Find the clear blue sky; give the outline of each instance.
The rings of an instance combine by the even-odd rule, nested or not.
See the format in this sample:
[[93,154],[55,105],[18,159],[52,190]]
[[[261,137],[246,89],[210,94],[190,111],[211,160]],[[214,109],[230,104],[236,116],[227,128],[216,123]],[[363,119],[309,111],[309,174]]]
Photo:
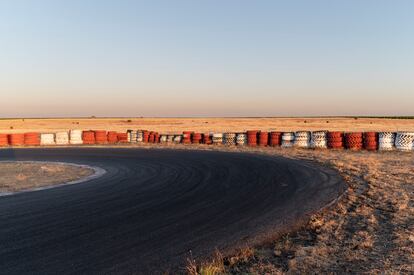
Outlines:
[[228,0],[188,1],[90,1],[86,0],[58,1],[29,1],[0,1],[0,117],[89,116],[269,116],[328,115],[414,115],[414,1],[383,1],[379,0],[337,1],[294,1],[232,1]]

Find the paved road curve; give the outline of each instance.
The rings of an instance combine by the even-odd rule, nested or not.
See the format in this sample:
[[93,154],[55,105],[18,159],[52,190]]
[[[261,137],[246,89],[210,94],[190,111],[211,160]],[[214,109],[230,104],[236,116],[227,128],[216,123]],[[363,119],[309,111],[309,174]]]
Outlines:
[[79,148],[62,148],[58,149],[36,149],[0,150],[0,160],[24,160],[65,161],[96,166],[106,169],[107,173],[102,177],[88,182],[39,191],[14,195],[0,198],[0,274],[110,274],[153,273],[169,270],[175,273],[181,271],[191,250],[194,257],[205,256],[216,249],[227,250],[240,244],[257,240],[312,211],[336,197],[343,189],[343,181],[334,171],[305,162],[247,154],[199,151]]

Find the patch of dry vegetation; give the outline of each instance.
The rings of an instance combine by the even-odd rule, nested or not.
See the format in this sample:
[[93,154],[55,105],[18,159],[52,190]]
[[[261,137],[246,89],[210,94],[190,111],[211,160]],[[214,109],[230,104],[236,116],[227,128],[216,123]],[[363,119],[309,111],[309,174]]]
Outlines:
[[0,162],[0,193],[7,192],[13,192],[46,186],[68,182],[78,180],[91,175],[95,172],[92,169],[84,167],[54,163],[28,162]]
[[29,132],[33,131],[42,132],[50,132],[65,131],[69,129],[83,129],[87,130],[92,129],[97,130],[102,129],[118,131],[125,131],[128,129],[145,129],[155,131],[166,134],[171,133],[182,133],[182,131],[187,130],[202,132],[208,132],[213,130],[218,132],[233,131],[243,131],[255,129],[281,131],[314,130],[361,131],[414,131],[414,123],[412,119],[363,118],[329,117],[324,117],[320,118],[67,118],[45,119],[0,119],[0,133],[8,133]]
[[335,168],[341,173],[349,185],[348,190],[336,205],[312,216],[309,222],[301,229],[296,232],[286,235],[269,245],[255,247],[252,256],[247,260],[232,262],[224,260],[225,266],[223,273],[237,274],[241,273],[258,274],[273,274],[292,273],[296,274],[315,273],[384,273],[382,274],[414,273],[414,157],[413,153],[389,152],[363,152],[312,150],[294,150],[272,149],[268,150],[258,149],[261,153],[286,156],[300,159],[313,160]]

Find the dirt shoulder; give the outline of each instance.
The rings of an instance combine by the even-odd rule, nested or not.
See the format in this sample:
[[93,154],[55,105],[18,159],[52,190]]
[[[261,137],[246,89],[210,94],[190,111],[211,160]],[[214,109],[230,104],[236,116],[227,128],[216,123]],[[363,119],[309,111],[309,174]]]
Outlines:
[[31,189],[48,186],[79,180],[94,174],[95,172],[93,169],[79,166],[56,163],[30,162],[0,162],[0,194],[3,193],[16,192]]

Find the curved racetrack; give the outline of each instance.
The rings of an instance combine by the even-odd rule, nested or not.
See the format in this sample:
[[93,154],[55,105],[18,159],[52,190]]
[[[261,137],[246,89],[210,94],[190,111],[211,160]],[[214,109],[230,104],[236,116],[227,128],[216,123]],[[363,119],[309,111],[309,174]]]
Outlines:
[[69,162],[102,167],[108,172],[103,176],[87,182],[45,190],[0,197],[0,274],[108,274],[155,273],[164,271],[181,272],[190,251],[195,258],[209,255],[216,248],[225,251],[246,243],[259,241],[270,232],[276,232],[333,200],[343,191],[344,185],[342,180],[333,170],[308,162],[249,154],[204,151],[90,148],[58,148],[54,149],[32,149],[0,150],[0,160],[33,160]]

